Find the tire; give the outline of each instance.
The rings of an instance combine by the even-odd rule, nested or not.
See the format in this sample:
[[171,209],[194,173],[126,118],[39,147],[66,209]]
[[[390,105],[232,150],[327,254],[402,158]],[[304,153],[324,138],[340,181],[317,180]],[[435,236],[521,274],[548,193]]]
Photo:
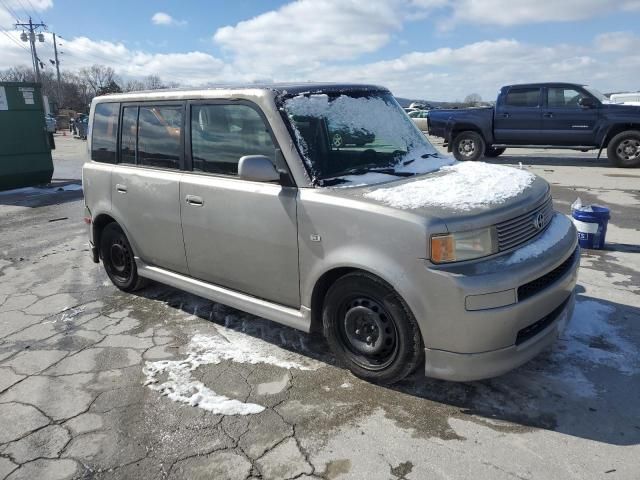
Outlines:
[[486,149],[485,141],[479,133],[472,131],[465,131],[458,134],[454,139],[452,145],[453,156],[459,161],[477,161],[482,157]]
[[100,253],[103,263],[106,272],[113,284],[118,288],[126,292],[132,292],[145,286],[148,281],[137,274],[137,269],[132,248],[122,229],[115,223],[111,223],[106,226],[102,232],[100,242]]
[[615,166],[625,168],[640,167],[640,131],[631,130],[622,132],[614,136],[609,142],[607,150],[607,155],[610,162]]
[[372,275],[362,272],[348,274],[338,279],[329,289],[325,298],[323,310],[323,324],[325,337],[338,361],[359,377],[378,384],[389,385],[400,381],[412,372],[423,360],[424,351],[421,333],[416,321],[405,302],[389,285]]
[[490,158],[496,158],[505,152],[506,148],[496,148],[488,146],[485,150],[484,155],[485,157]]
[[332,136],[332,146],[336,148],[339,148],[344,146],[345,145],[345,141],[343,136],[339,133],[334,133]]

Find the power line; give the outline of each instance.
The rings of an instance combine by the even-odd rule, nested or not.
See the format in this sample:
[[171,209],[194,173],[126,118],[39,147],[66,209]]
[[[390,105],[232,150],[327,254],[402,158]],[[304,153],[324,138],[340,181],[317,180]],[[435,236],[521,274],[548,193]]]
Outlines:
[[[32,0],[26,0],[29,5],[30,6],[32,11],[34,12],[34,15],[35,17],[38,12],[38,10],[36,9],[31,1]],[[41,21],[42,23],[42,20]]]
[[26,16],[31,17],[36,17],[36,15],[28,11],[27,7],[26,9],[25,7],[21,0],[16,0],[20,6],[20,7],[26,15]]
[[114,59],[109,59],[92,52],[82,52],[66,51],[65,54],[82,58],[83,56],[85,60],[97,61],[98,63],[102,62],[106,62],[110,64],[114,64],[118,61]]
[[8,38],[15,44],[19,47],[26,51],[29,51],[29,49],[28,49],[18,41],[10,35],[10,32],[5,30],[0,30],[1,34],[2,33]]
[[0,2],[10,15],[13,16],[16,21],[20,20],[19,19],[19,15],[17,15],[15,11],[10,7],[6,4],[4,0],[0,0]]

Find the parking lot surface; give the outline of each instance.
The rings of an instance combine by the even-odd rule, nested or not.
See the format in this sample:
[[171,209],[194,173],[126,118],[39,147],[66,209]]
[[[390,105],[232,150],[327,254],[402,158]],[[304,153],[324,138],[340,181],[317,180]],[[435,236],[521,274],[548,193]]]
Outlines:
[[419,372],[390,389],[365,383],[335,365],[323,339],[293,330],[156,283],[134,295],[119,292],[109,281],[101,266],[91,262],[83,216],[82,192],[78,187],[86,143],[69,137],[56,136],[54,186],[0,194],[0,479],[134,478],[139,479],[276,479],[299,478],[352,479],[640,479],[640,178],[640,170],[614,169],[591,153],[564,151],[508,150],[496,163],[520,165],[550,181],[556,209],[567,214],[574,199],[607,205],[612,211],[605,251],[583,251],[575,314],[566,332],[552,349],[512,373],[491,380],[460,384],[427,379]]

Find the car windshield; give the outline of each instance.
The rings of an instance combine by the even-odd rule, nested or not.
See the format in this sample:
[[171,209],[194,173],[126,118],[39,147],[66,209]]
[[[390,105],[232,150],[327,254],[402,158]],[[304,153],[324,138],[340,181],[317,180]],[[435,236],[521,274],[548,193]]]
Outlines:
[[609,98],[593,87],[585,86],[584,88],[592,95],[597,98],[600,102],[606,104],[611,103]]
[[407,115],[389,92],[367,92],[304,94],[291,97],[284,100],[284,109],[294,131],[297,144],[315,184],[322,186],[343,186],[368,185],[436,170],[453,161],[438,153]]

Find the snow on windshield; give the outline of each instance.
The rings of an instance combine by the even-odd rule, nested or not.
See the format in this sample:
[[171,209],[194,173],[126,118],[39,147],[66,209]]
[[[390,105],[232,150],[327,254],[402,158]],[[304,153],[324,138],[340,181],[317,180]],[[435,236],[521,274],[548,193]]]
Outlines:
[[[438,153],[395,102],[390,94],[377,94],[369,96],[353,97],[345,94],[332,98],[325,94],[299,95],[288,99],[283,103],[290,118],[297,117],[309,117],[319,119],[326,119],[327,125],[331,131],[350,132],[354,134],[370,134],[374,140],[367,143],[366,149],[373,150],[379,155],[394,156],[394,169],[399,172],[419,174],[436,170],[445,165],[452,164],[453,160]],[[335,177],[324,174],[315,163],[308,144],[309,138],[302,134],[296,126],[296,122],[292,121],[296,138],[306,162],[316,177],[327,179],[341,178],[345,181],[339,186],[355,186],[375,184],[398,178],[385,175],[376,175],[364,174],[357,180],[354,175]]]
[[535,178],[533,174],[515,168],[478,162],[461,162],[451,166],[441,167],[442,175],[438,175],[389,188],[381,188],[364,194],[365,197],[380,201],[390,206],[403,209],[412,209],[427,206],[445,207],[455,210],[467,211],[475,208],[500,204],[510,198],[515,197],[531,185]]
[[[399,114],[397,106],[387,103],[384,98],[378,96],[366,97],[353,97],[342,94],[331,101],[326,93],[307,96],[300,95],[287,100],[285,106],[290,115],[326,118],[330,128],[347,130],[353,132],[365,130],[374,134],[378,138],[382,138],[396,146],[408,150],[415,145],[428,144],[417,129],[411,127],[406,118]],[[432,146],[430,152],[435,152]]]

